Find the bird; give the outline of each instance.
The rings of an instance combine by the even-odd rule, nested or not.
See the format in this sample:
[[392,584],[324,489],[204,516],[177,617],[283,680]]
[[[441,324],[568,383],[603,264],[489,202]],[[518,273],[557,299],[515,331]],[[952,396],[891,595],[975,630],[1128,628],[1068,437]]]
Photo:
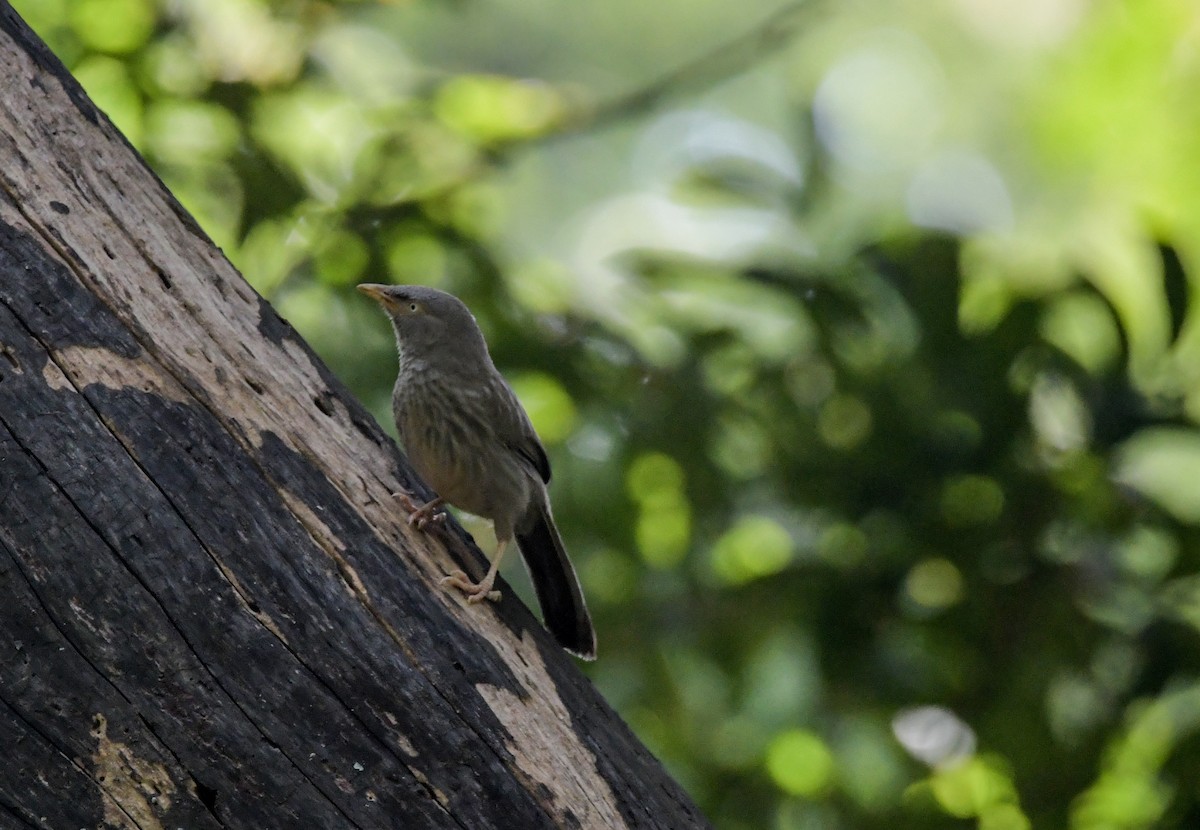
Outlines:
[[476,583],[463,570],[452,571],[441,580],[443,586],[464,592],[470,604],[501,598],[494,584],[504,552],[515,540],[534,587],[546,627],[564,649],[588,661],[596,657],[596,635],[580,583],[553,518],[547,488],[551,475],[549,459],[524,408],[492,360],[483,334],[469,308],[452,294],[427,286],[365,283],[356,287],[382,307],[392,323],[398,347],[398,371],[392,399],[396,429],[412,467],[436,496],[423,504],[402,493],[395,494],[409,512],[408,523],[418,529],[445,519],[439,508],[445,503],[492,521],[498,545],[485,577]]

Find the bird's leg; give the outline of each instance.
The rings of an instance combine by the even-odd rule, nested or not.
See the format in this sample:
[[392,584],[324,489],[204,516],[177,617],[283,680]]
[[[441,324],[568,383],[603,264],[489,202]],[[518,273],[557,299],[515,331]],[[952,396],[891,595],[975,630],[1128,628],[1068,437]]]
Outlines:
[[444,522],[446,512],[439,510],[445,499],[439,496],[424,504],[420,504],[412,499],[407,493],[398,492],[392,494],[409,512],[407,523],[418,530],[423,530],[426,524],[436,524]]
[[497,549],[488,571],[483,580],[477,583],[473,582],[466,573],[457,569],[441,579],[442,586],[455,588],[467,594],[467,601],[472,604],[476,604],[485,600],[496,601],[501,599],[501,591],[492,589],[498,572],[501,560],[508,544],[508,540],[499,541]]

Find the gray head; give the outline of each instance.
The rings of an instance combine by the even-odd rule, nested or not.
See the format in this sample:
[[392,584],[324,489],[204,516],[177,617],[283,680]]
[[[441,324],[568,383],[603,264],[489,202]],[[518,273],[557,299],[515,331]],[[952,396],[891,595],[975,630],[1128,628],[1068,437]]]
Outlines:
[[359,284],[358,290],[376,300],[385,310],[393,324],[403,360],[417,360],[436,363],[451,361],[464,368],[474,365],[490,366],[486,344],[473,316],[465,304],[451,294],[430,287],[405,285]]

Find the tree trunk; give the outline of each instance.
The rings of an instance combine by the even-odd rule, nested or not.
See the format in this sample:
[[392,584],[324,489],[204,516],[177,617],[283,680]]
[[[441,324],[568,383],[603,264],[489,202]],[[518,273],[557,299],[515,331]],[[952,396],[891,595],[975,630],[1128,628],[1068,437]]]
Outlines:
[[436,584],[442,573],[465,562],[481,573],[479,554],[456,527],[435,536],[410,532],[389,493],[413,485],[412,474],[390,440],[285,322],[248,286],[7,3],[0,0],[0,582],[0,827],[127,828],[685,827],[705,824],[694,806],[511,592],[500,603],[471,606]]

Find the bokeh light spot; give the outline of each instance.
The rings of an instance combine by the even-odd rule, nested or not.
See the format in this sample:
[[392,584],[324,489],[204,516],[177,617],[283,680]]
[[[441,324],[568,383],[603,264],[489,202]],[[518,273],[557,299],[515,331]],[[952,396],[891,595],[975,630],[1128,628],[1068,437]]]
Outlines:
[[580,560],[581,580],[586,584],[589,599],[609,604],[617,605],[629,602],[636,593],[638,570],[635,561],[615,550],[605,549],[591,552]]
[[413,227],[401,226],[387,244],[385,253],[387,270],[394,281],[400,284],[416,284],[436,286],[443,282],[447,276],[448,258],[444,246],[436,238]]
[[524,406],[538,434],[547,446],[560,443],[569,437],[575,426],[578,414],[572,397],[555,378],[547,374],[538,372],[526,372],[511,378],[511,386]]
[[835,767],[833,755],[820,737],[808,730],[792,729],[780,734],[772,741],[767,750],[766,765],[771,778],[783,791],[799,797],[816,798],[828,791],[834,779]]
[[793,542],[786,530],[775,520],[762,516],[749,516],[741,519],[717,541],[712,554],[712,566],[717,578],[728,584],[740,584],[777,573],[785,568],[792,558]]
[[438,117],[451,128],[478,141],[495,141],[532,136],[551,127],[563,113],[561,101],[552,87],[538,82],[492,76],[474,75],[456,77],[442,87],[436,95],[434,105]]
[[945,106],[944,76],[929,48],[910,32],[894,29],[877,31],[862,47],[845,55],[833,66],[819,85],[813,100],[813,111],[817,134],[832,155],[847,166],[863,170],[880,171],[906,164],[929,147],[939,131]]
[[626,488],[633,500],[638,503],[639,512],[635,528],[635,537],[639,552],[646,563],[654,568],[667,569],[676,566],[685,556],[691,537],[691,509],[684,491],[685,478],[682,468],[675,460],[663,453],[648,453],[640,456],[632,463],[626,476]]
[[1200,453],[1200,437],[1191,429],[1166,427],[1144,429],[1123,444],[1118,451],[1115,466],[1115,477],[1118,482],[1139,492],[1181,521],[1193,524],[1200,524]]
[[976,745],[976,740],[973,730],[950,710],[943,707],[929,705],[902,710],[894,718],[892,724],[893,733],[902,746],[914,757],[931,766],[937,766],[959,761],[973,755]]
[[1002,822],[1001,827],[1022,827],[1014,822],[1025,818],[1017,805],[1017,793],[1010,774],[998,760],[975,756],[960,763],[938,769],[932,780],[932,789],[938,803],[948,814],[960,818],[978,818],[982,828],[984,816],[991,816],[990,821]]
[[995,480],[987,476],[973,475],[963,475],[954,477],[946,481],[942,489],[941,498],[941,514],[947,524],[954,527],[992,524],[999,519],[1003,511],[1005,500],[1003,490]]
[[71,13],[73,28],[81,40],[96,51],[117,54],[128,53],[143,45],[153,30],[155,23],[155,10],[149,0],[76,0]]
[[986,159],[975,153],[960,151],[942,153],[923,163],[916,172],[908,188],[906,201],[910,217],[916,225],[962,234],[1010,230],[1013,224],[1013,207],[1007,186],[999,171]]
[[845,523],[837,523],[825,530],[818,541],[818,551],[821,558],[838,568],[847,569],[857,567],[865,558],[870,546],[869,538],[863,530],[853,524]]
[[633,498],[640,502],[652,501],[667,492],[678,492],[683,488],[684,476],[681,466],[668,455],[661,453],[648,453],[638,457],[630,466],[626,481],[628,490]]
[[760,422],[749,417],[739,416],[725,416],[720,419],[719,427],[712,439],[711,455],[714,461],[730,475],[743,480],[751,479],[761,474],[770,462],[772,450],[766,431]]
[[146,141],[149,150],[164,160],[179,164],[211,159],[223,159],[233,154],[240,139],[240,126],[235,115],[222,106],[200,102],[168,99],[157,101],[146,113]]
[[942,610],[959,602],[965,597],[965,588],[962,574],[952,562],[942,558],[931,558],[918,563],[908,572],[904,585],[906,597],[921,608],[932,611]]
[[639,514],[635,528],[635,538],[640,552],[646,564],[658,569],[669,569],[680,563],[686,553],[691,531],[691,515],[687,504],[680,499],[662,502],[656,510],[644,510]]
[[321,240],[315,258],[315,270],[318,277],[322,282],[332,285],[347,285],[357,282],[363,273],[370,259],[370,251],[365,241],[358,235],[350,231],[340,228],[335,229]]
[[850,450],[862,443],[870,434],[872,427],[872,418],[870,409],[857,397],[846,394],[832,396],[821,408],[818,417],[818,430],[821,437],[830,447],[841,450]]
[[1048,305],[1041,319],[1040,330],[1042,336],[1093,374],[1104,371],[1119,358],[1121,347],[1121,334],[1108,304],[1093,292],[1071,292]]

